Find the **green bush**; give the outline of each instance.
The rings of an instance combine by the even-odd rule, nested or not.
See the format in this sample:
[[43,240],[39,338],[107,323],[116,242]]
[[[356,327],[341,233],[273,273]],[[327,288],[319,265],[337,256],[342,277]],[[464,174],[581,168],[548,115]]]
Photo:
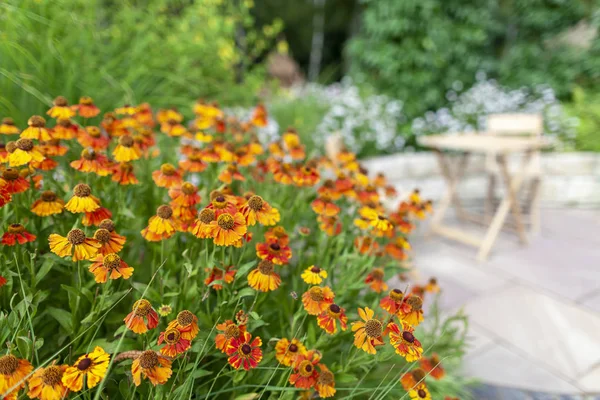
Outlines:
[[[191,98],[200,96],[213,98],[223,102],[251,102],[262,84],[264,75],[262,65],[252,66],[254,61],[279,31],[277,24],[265,28],[259,33],[251,30],[252,19],[248,13],[252,2],[244,1],[236,7],[220,0],[205,0],[193,2],[158,0],[115,2],[104,0],[39,1],[31,0],[20,1],[11,0],[0,3],[0,23],[2,27],[2,39],[0,43],[0,116],[11,115],[21,124],[31,115],[43,113],[56,95],[63,95],[70,99],[93,93],[95,102],[102,108],[115,104],[138,103],[143,99],[156,105],[185,107]],[[244,49],[238,49],[235,38],[237,27],[246,27]]]
[[575,88],[573,95],[573,102],[565,107],[567,112],[572,116],[577,118],[579,122],[576,131],[574,142],[575,149],[581,151],[589,151],[600,152],[600,95],[590,95],[580,88]]

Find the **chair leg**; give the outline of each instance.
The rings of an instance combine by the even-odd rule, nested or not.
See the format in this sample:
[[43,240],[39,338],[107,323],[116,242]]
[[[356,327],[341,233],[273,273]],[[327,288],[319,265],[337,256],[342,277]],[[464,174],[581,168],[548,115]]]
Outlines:
[[541,198],[541,178],[537,177],[537,178],[532,179],[530,190],[530,195],[528,201],[530,220],[530,231],[531,235],[535,235],[539,234],[541,227],[541,212],[540,208]]
[[490,219],[494,212],[495,190],[496,176],[491,172],[488,176],[488,184],[487,193],[484,204],[484,219],[487,223]]

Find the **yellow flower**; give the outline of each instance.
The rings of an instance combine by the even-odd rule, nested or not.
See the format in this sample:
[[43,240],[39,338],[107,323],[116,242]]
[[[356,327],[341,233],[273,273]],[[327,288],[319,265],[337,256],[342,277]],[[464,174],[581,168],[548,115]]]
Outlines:
[[272,262],[268,260],[261,260],[257,268],[249,273],[248,278],[248,283],[252,288],[263,292],[272,291],[278,288],[281,283],[281,278],[274,270],[274,266]]
[[28,380],[28,384],[29,390],[27,394],[31,399],[50,400],[57,400],[66,398],[69,392],[62,382],[63,375],[67,367],[66,365],[54,365],[54,364],[44,368],[38,368]]
[[382,337],[383,331],[383,325],[381,321],[374,318],[374,311],[367,307],[358,309],[359,316],[363,321],[352,322],[352,329],[355,333],[354,345],[358,348],[370,354],[376,354],[375,346],[383,345],[383,341]]
[[325,270],[313,265],[309,267],[302,273],[301,277],[307,284],[316,285],[320,284],[328,275]]
[[97,345],[91,353],[83,355],[77,359],[73,366],[67,367],[62,378],[62,383],[69,389],[75,392],[80,391],[83,387],[83,381],[86,376],[87,389],[92,388],[96,386],[106,375],[110,359],[110,355]]
[[95,257],[102,245],[95,239],[86,237],[85,233],[79,229],[72,229],[65,238],[64,237],[54,233],[49,236],[49,245],[51,251],[60,257],[70,256],[73,253],[72,261],[89,260]]
[[73,190],[73,196],[66,204],[64,208],[73,213],[78,213],[91,212],[95,211],[100,208],[99,199],[91,195],[91,188],[86,184],[79,183],[75,186]]

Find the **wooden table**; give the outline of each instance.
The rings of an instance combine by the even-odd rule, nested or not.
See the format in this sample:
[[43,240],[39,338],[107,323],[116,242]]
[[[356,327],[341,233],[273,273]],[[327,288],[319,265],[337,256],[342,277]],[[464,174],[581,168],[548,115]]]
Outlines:
[[[419,144],[434,150],[443,176],[447,183],[447,189],[436,210],[431,223],[431,231],[436,234],[471,245],[478,248],[478,261],[484,261],[487,257],[506,221],[509,211],[513,214],[516,230],[522,243],[528,243],[520,207],[517,196],[532,158],[532,153],[550,145],[548,141],[540,138],[501,136],[474,133],[472,134],[450,134],[425,136],[418,139]],[[460,220],[466,215],[457,193],[457,186],[465,171],[470,153],[481,153],[495,156],[506,188],[506,193],[494,215],[489,221],[489,225],[483,238],[443,224],[443,218],[452,205],[455,209]],[[515,173],[511,174],[507,166],[506,157],[511,153],[523,153],[522,165]],[[460,153],[457,167],[453,172],[445,151],[454,151]]]

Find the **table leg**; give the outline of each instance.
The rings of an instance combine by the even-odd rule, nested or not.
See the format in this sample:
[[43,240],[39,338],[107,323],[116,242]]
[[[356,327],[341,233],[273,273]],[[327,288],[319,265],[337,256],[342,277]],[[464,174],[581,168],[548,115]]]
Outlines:
[[[511,206],[511,211],[515,220],[516,229],[521,243],[526,244],[527,242],[527,238],[523,222],[522,215],[517,195],[518,190],[513,187],[512,180],[507,167],[506,158],[504,154],[501,154],[497,156],[499,167],[505,183],[506,189],[506,195],[509,197]],[[529,160],[530,153],[525,153],[524,164],[526,164],[525,160]]]
[[457,216],[461,219],[463,218],[464,212],[456,190],[459,181],[462,177],[466,169],[469,153],[463,153],[460,157],[455,173],[452,173],[450,166],[445,154],[439,151],[435,151],[442,175],[447,183],[447,190],[440,202],[432,219],[432,226],[440,224],[449,208],[452,204],[456,208]]
[[[520,219],[520,212],[516,199],[516,195],[525,177],[525,174],[531,157],[531,153],[526,153],[520,171],[512,179],[506,170],[507,181],[506,184],[507,188],[507,192],[494,216],[481,245],[477,257],[479,261],[484,261],[487,257],[501,229],[504,224],[509,211],[512,209],[514,213],[518,215],[518,219],[517,226],[520,222],[522,227],[522,222]],[[504,155],[500,155],[498,160],[506,166]],[[517,204],[517,209],[514,208],[514,204]]]

